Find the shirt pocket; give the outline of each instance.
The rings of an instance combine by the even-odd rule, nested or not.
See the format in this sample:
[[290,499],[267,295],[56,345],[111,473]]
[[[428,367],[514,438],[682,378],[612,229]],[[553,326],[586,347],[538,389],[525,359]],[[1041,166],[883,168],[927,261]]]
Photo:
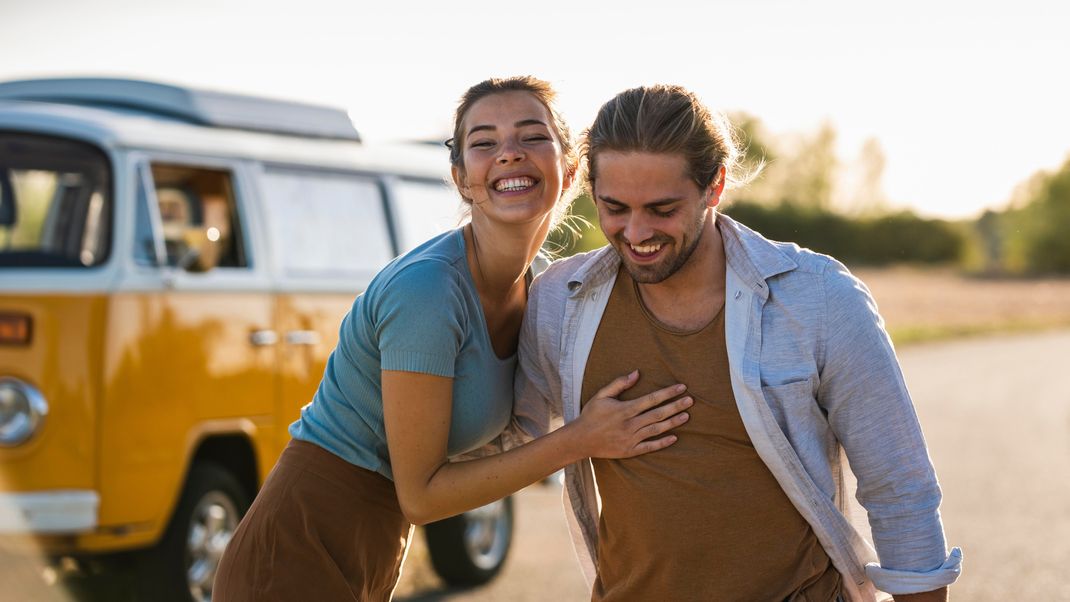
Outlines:
[[814,388],[810,379],[806,379],[773,385],[763,385],[761,389],[766,403],[772,411],[781,429],[786,433],[801,421],[805,423],[818,418],[824,423],[824,415],[816,401],[814,394]]
[[835,489],[828,457],[828,448],[831,436],[831,430],[824,412],[816,400],[813,381],[808,379],[783,384],[762,386],[762,393],[780,428],[804,466],[807,472],[821,490],[831,496]]

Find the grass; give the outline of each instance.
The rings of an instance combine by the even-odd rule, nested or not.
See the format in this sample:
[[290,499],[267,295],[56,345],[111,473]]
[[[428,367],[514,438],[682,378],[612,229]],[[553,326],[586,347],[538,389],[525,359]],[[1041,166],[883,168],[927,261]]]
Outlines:
[[871,290],[891,336],[898,346],[930,341],[997,333],[1032,332],[1070,326],[1070,278],[1007,279],[971,277],[946,268],[936,269],[896,267],[883,269],[861,268],[853,271]]
[[966,324],[944,326],[934,325],[921,325],[890,328],[889,333],[894,342],[898,346],[935,341],[993,334],[1040,332],[1057,328],[1065,328],[1070,327],[1070,320],[1053,320],[1047,322],[1027,321],[1011,321],[998,323]]

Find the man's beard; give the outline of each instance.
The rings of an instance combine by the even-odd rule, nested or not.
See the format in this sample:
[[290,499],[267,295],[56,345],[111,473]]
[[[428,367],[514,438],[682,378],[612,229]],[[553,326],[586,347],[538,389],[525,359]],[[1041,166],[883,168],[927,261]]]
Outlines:
[[616,240],[618,247],[615,249],[620,257],[625,268],[634,281],[641,284],[657,284],[663,282],[682,268],[690,258],[701,240],[706,212],[702,212],[690,238],[685,236],[682,240],[685,247],[674,257],[649,266],[641,266],[631,263],[618,248],[629,245],[618,237]]

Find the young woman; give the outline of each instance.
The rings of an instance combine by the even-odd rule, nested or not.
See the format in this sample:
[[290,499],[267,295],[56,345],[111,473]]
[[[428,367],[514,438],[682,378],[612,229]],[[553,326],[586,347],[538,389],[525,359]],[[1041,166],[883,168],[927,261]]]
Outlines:
[[565,204],[577,168],[567,127],[553,107],[554,93],[548,83],[529,77],[487,80],[467,90],[457,110],[451,152],[453,180],[471,211],[470,224],[432,239],[385,267],[357,300],[344,320],[318,392],[289,431],[293,437],[225,551],[213,591],[215,600],[389,600],[397,581],[412,528],[495,501],[585,457],[627,457],[663,448],[676,439],[663,433],[686,420],[689,397],[661,405],[684,390],[679,384],[626,403],[613,399],[635,381],[634,373],[608,384],[587,404],[579,421],[510,451],[478,460],[449,462],[450,457],[475,449],[496,437],[509,424],[518,333],[526,302],[531,263]]

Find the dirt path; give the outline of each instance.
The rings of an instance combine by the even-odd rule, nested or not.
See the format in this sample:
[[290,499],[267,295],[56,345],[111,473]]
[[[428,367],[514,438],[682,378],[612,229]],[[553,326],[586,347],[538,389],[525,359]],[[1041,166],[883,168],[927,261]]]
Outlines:
[[[901,350],[900,357],[944,490],[943,514],[949,543],[965,549],[964,575],[952,591],[952,599],[985,602],[1016,600],[1070,601],[1070,480],[1070,331],[1052,333],[975,338],[961,341],[914,345]],[[576,567],[561,514],[559,491],[533,487],[518,497],[518,531],[513,556],[502,575],[488,587],[468,592],[440,591],[419,549],[415,550],[399,592],[401,600],[475,602],[504,600],[568,602],[586,600],[586,590]]]

